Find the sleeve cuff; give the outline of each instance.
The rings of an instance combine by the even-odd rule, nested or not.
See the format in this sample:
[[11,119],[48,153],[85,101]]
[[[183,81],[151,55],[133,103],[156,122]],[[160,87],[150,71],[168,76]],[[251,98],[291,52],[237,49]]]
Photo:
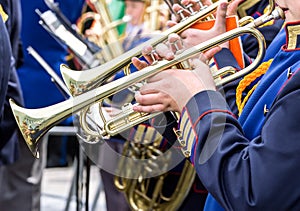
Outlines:
[[179,124],[179,128],[180,134],[178,135],[178,139],[182,149],[181,149],[185,157],[190,158],[193,164],[193,155],[194,149],[198,143],[197,129],[199,121],[202,119],[208,114],[215,112],[230,113],[228,114],[234,115],[230,111],[229,107],[226,102],[223,96],[219,92],[213,91],[205,91],[197,94],[191,99],[189,101],[182,111],[180,120]]

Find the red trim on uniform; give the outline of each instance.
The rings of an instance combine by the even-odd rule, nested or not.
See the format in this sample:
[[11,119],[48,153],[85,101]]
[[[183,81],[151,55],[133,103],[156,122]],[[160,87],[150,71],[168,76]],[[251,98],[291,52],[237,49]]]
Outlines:
[[168,141],[166,138],[162,138],[161,145],[160,143],[160,148],[163,150],[166,148]]
[[[195,131],[195,128],[198,123],[205,115],[215,112],[221,112],[226,113],[234,117],[235,118],[237,117],[231,112],[227,110],[217,109],[212,109],[214,110],[209,110],[205,112],[201,115],[198,118],[195,122],[194,125],[192,125],[193,130]],[[196,143],[193,145],[191,150],[194,152],[190,154],[194,155],[193,156],[190,160],[194,167],[194,161],[196,153],[195,152],[196,146],[198,143],[198,137],[197,135],[195,136],[196,138]],[[194,133],[196,134],[198,133]]]
[[263,15],[259,12],[257,11],[250,16],[254,17],[256,15],[259,17]]
[[300,71],[300,68],[299,68],[293,73],[292,74],[285,82],[280,89],[278,93],[280,93],[282,90],[286,85],[293,77],[296,73]]
[[200,115],[196,121],[195,122],[193,126],[193,128],[197,125],[200,120],[206,115],[210,113],[217,112],[221,112],[229,114],[235,118],[237,117],[231,112],[227,110],[217,109],[211,109],[213,110],[209,110],[205,112],[201,115]]
[[197,189],[197,185],[195,184],[193,184],[193,189],[195,193],[203,194],[207,194],[208,192],[208,191],[204,189],[205,190]]

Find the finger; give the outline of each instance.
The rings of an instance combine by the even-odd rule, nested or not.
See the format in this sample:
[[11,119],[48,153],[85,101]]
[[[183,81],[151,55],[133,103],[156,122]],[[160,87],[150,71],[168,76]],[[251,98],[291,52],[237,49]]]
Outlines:
[[135,105],[133,108],[133,110],[137,112],[152,113],[157,112],[166,111],[169,109],[167,108],[162,104],[156,104],[154,105],[143,106],[141,105]]
[[171,60],[174,59],[174,54],[170,48],[166,45],[162,43],[161,43],[157,45],[155,49],[157,54],[160,55],[158,56],[167,60]]
[[174,4],[173,7],[173,9],[177,15],[176,16],[177,22],[179,22],[186,17],[189,17],[191,15],[189,11],[185,9],[181,6],[178,4]]
[[215,54],[219,52],[222,48],[219,46],[216,47],[211,49],[201,54],[200,55],[199,59],[204,63],[208,64],[210,60],[214,57]]
[[167,27],[172,27],[176,25],[178,23],[175,21],[168,20],[166,23]]
[[131,61],[132,61],[133,65],[139,70],[140,70],[148,66],[147,62],[139,60],[137,57],[133,57]]
[[137,102],[141,105],[146,105],[161,104],[162,102],[162,98],[161,98],[159,93],[158,92],[154,93],[150,93],[142,94],[141,92],[137,92],[139,93],[135,94],[135,98]]
[[191,8],[189,10],[189,12],[193,13],[200,10],[201,8],[199,3],[197,3],[193,0],[182,0],[181,3],[183,5],[187,8]]
[[194,58],[195,59],[191,59],[190,62],[190,63],[192,67],[192,69],[196,69],[202,67],[204,65],[208,66],[207,65],[206,62],[205,62],[200,59]]
[[181,37],[177,34],[173,33],[174,34],[170,34],[168,38],[168,40],[170,47],[173,53],[174,52],[176,54],[180,52],[181,52],[181,51],[183,48],[184,47],[183,44]]
[[149,113],[159,111],[163,111],[167,110],[170,105],[170,100],[167,99],[164,94],[160,93],[151,93],[143,95],[139,93],[135,95],[135,97],[136,101],[140,104],[136,107],[137,110],[141,112],[145,112]]
[[154,50],[155,49],[151,46],[145,46],[144,48],[143,46],[142,53],[143,56],[149,64],[151,64],[155,61],[158,60],[158,57]]
[[[209,62],[209,60],[204,53],[201,53],[199,56],[199,58],[203,63],[208,64]],[[195,68],[194,64],[193,67],[194,68]]]
[[148,82],[141,87],[136,95],[140,95],[155,94],[159,93],[159,90],[158,92],[157,87],[160,87],[157,85],[157,81],[158,81],[161,79],[159,78],[152,77],[147,80]]
[[210,0],[203,0],[201,1],[203,5],[208,6],[212,5],[212,1]]
[[221,31],[225,32],[226,30],[226,15],[227,11],[228,3],[229,2],[225,1],[222,0],[222,2],[220,2],[220,4],[217,9],[216,20],[214,27],[218,29],[220,31]]
[[237,12],[239,4],[245,0],[233,0],[235,1],[231,2],[229,6],[228,5],[227,14],[228,16],[237,15]]

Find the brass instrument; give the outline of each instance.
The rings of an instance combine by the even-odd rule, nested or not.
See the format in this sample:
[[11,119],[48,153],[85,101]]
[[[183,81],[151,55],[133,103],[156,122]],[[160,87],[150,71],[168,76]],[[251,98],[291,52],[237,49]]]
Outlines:
[[102,50],[101,52],[104,62],[108,61],[124,53],[123,47],[120,41],[120,37],[116,28],[118,26],[122,24],[126,23],[130,20],[128,17],[124,17],[122,20],[112,21],[111,15],[107,7],[106,0],[89,0],[88,3],[92,6],[95,11],[91,11],[83,13],[77,22],[77,26],[79,33],[83,33],[84,24],[89,21],[94,21],[101,26],[96,29],[97,33],[88,37],[89,40],[99,46]]
[[[117,175],[114,178],[114,183],[118,190],[123,191],[128,202],[132,210],[136,211],[141,210],[157,210],[161,211],[168,210],[177,210],[183,202],[193,183],[196,174],[193,165],[187,160],[182,159],[184,161],[181,174],[176,183],[168,184],[170,176],[168,172],[171,162],[174,158],[172,151],[161,152],[154,143],[145,143],[141,144],[133,142],[126,142],[124,146],[123,155],[119,163]],[[128,157],[132,158],[130,161],[123,159]],[[164,192],[169,189],[168,193]],[[158,176],[152,177],[157,174]],[[141,160],[147,162],[141,162]],[[171,182],[175,182],[172,179]]]
[[[38,143],[40,138],[52,127],[57,123],[67,117],[83,109],[89,108],[90,105],[100,101],[116,93],[120,90],[130,87],[167,68],[169,68],[193,56],[197,53],[205,51],[215,46],[239,36],[245,33],[249,33],[257,38],[259,46],[259,52],[257,57],[251,65],[239,72],[224,78],[222,75],[229,75],[225,72],[215,76],[215,81],[217,86],[227,83],[246,74],[249,71],[257,67],[264,55],[264,37],[254,28],[257,25],[252,23],[245,26],[230,31],[185,51],[178,55],[171,61],[161,61],[140,71],[131,74],[125,77],[109,83],[100,87],[86,92],[85,87],[82,87],[84,93],[66,101],[49,107],[37,109],[28,109],[17,106],[11,99],[10,102],[15,117],[24,138],[32,153],[38,157]],[[126,196],[132,209],[137,210],[144,208],[154,210],[176,210],[181,204],[192,185],[195,174],[194,170],[189,162],[186,162],[182,173],[186,177],[181,177],[173,193],[170,197],[164,196],[161,191],[166,174],[159,175],[156,179],[157,183],[151,196],[146,195],[149,185],[149,180],[146,179],[147,175],[139,175],[143,170],[143,166],[130,166],[133,168],[137,168],[136,175],[122,175],[115,178],[115,183],[120,190],[125,190]],[[127,105],[118,117],[104,123],[104,127],[94,132],[100,139],[106,136],[114,135],[158,114],[137,113],[132,111],[131,105]],[[149,158],[156,162],[156,157],[159,157],[161,152],[152,146],[145,143],[145,150],[140,147],[134,150],[128,150],[129,145],[135,143],[127,142],[123,153],[138,151],[140,153],[132,158]],[[280,16],[282,11],[275,10],[271,18],[276,18]],[[165,152],[166,161],[162,163],[168,164],[168,152]],[[125,165],[121,161],[119,165]],[[61,67],[68,69],[65,65]],[[134,179],[126,179],[129,177]],[[162,167],[167,169],[167,166]]]
[[[82,73],[66,68],[62,67],[61,70],[62,76],[67,86],[70,90],[70,93],[75,96],[99,86],[113,75],[122,69],[128,66],[131,62],[131,57],[140,57],[143,46],[147,46],[150,45],[154,46],[165,41],[170,34],[175,33],[181,34],[180,33],[199,21],[204,20],[211,17],[212,13],[215,12],[220,2],[218,1],[213,4],[209,6],[203,7],[203,9],[198,12],[194,12],[193,15],[187,18],[182,17],[182,21],[176,25],[162,32],[146,42],[142,45],[140,45],[129,51],[119,56],[114,59],[109,61],[102,65],[88,70]],[[242,24],[246,25],[246,23],[251,24],[248,26],[255,27],[259,26],[268,21],[266,20],[271,17],[271,13],[274,9],[275,5],[273,1],[270,0],[270,7],[269,14],[266,14],[254,21],[253,19],[245,21],[243,18]],[[227,1],[231,3],[231,0]]]
[[[158,34],[154,37],[143,44],[136,47],[130,50],[119,56],[114,59],[107,62],[98,67],[93,68],[82,72],[75,71],[65,67],[63,64],[61,67],[61,72],[66,85],[70,89],[70,93],[74,96],[78,95],[82,93],[93,89],[97,87],[112,76],[122,69],[130,64],[132,57],[140,57],[143,46],[147,46],[151,45],[154,46],[166,40],[170,34],[175,33],[180,33],[190,27],[194,24],[200,20],[204,19],[212,14],[217,8],[220,2],[217,2],[196,13],[188,18],[186,18],[181,22],[174,26]],[[230,2],[231,0],[227,1]]]
[[104,39],[106,42],[105,44],[109,46],[109,49],[111,53],[111,57],[106,60],[107,61],[116,57],[124,53],[124,51],[121,42],[120,42],[118,33],[116,28],[114,27],[107,27],[112,23],[112,19],[109,13],[107,6],[106,0],[90,0],[90,1],[94,6],[98,14],[101,16],[100,21],[102,25],[102,26],[106,27],[106,28],[104,32],[103,33]]
[[[11,98],[10,104],[20,130],[33,155],[38,156],[38,143],[41,137],[51,128],[64,119],[92,104],[100,101],[107,97],[111,96],[119,91],[132,86],[140,82],[157,73],[173,66],[180,62],[184,61],[199,53],[206,51],[220,44],[247,33],[253,35],[258,41],[259,48],[257,57],[252,63],[244,69],[240,71],[223,78],[215,75],[215,82],[217,86],[230,82],[245,75],[250,71],[256,68],[260,63],[264,56],[265,50],[265,44],[263,35],[256,29],[256,23],[252,23],[245,26],[234,29],[184,51],[180,54],[176,55],[172,61],[165,61],[167,60],[158,61],[155,65],[149,66],[141,70],[119,79],[84,93],[75,97],[54,105],[37,109],[28,109],[17,106]],[[132,127],[158,114],[158,113],[149,114],[133,112],[131,108],[128,108],[127,112],[119,115],[122,115],[119,122],[112,121],[106,124],[102,130],[97,131],[99,136],[103,137],[117,134],[121,132],[117,127],[122,127],[124,130]],[[280,8],[276,8],[269,18],[264,19],[268,21],[274,18],[284,17],[283,12]],[[132,118],[137,116],[143,116],[143,119]],[[62,68],[68,69],[68,67],[62,64]]]
[[146,29],[150,29],[150,32],[153,32],[158,30],[163,31],[165,22],[160,19],[163,18],[168,18],[169,14],[169,11],[165,4],[163,0],[147,0],[150,2],[149,6],[147,6],[144,17],[145,27]]

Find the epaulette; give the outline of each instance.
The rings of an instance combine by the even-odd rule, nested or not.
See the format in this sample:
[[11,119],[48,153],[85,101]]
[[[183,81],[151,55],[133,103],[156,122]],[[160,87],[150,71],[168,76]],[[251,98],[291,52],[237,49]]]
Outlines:
[[292,23],[288,23],[285,25],[287,37],[287,43],[285,49],[286,50],[299,50],[300,48],[300,37],[299,39],[300,31],[300,26],[299,22],[290,22]]
[[2,5],[0,3],[0,14],[3,20],[3,23],[4,21],[5,23],[8,18],[8,16],[3,9]]

